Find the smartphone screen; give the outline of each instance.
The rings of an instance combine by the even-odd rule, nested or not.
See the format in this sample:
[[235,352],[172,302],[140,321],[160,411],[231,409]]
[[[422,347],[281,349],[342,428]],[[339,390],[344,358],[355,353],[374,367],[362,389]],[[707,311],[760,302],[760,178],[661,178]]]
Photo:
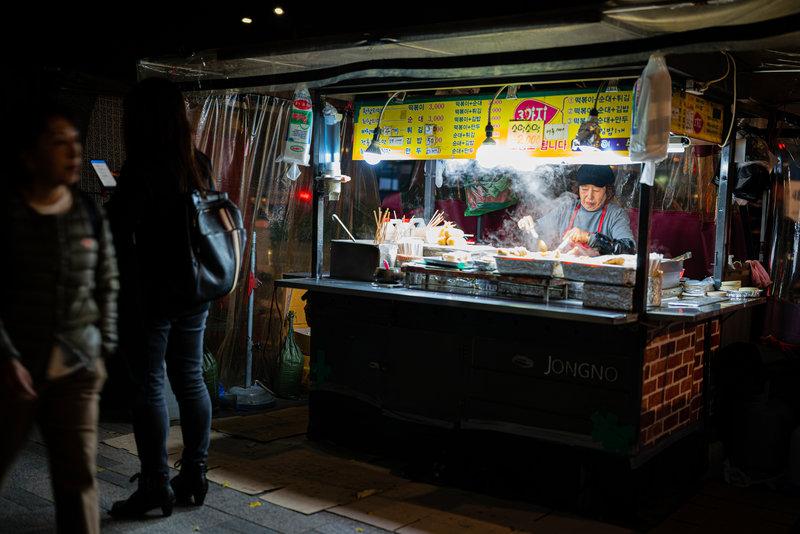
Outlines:
[[116,180],[107,164],[105,160],[98,160],[91,160],[91,164],[95,171],[104,188],[114,188],[117,184]]

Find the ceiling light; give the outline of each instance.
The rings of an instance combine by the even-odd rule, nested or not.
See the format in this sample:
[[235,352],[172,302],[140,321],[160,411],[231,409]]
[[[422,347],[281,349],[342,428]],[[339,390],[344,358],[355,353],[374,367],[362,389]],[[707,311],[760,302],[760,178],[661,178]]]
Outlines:
[[396,92],[390,96],[384,105],[380,113],[377,124],[374,130],[372,140],[368,148],[363,153],[364,160],[371,165],[375,165],[381,161],[382,157],[380,146],[380,126],[384,112],[389,104],[396,98],[400,103],[405,99],[405,92]]
[[249,24],[252,23],[252,19],[247,17],[243,17],[241,20],[241,22],[245,24]]
[[278,6],[274,8],[273,12],[277,15],[283,15],[284,13],[284,9]]
[[601,149],[601,141],[599,122],[599,113],[597,109],[597,105],[600,93],[606,83],[605,81],[599,85],[596,95],[593,107],[590,111],[589,116],[579,127],[577,134],[572,143],[572,151],[597,151]]

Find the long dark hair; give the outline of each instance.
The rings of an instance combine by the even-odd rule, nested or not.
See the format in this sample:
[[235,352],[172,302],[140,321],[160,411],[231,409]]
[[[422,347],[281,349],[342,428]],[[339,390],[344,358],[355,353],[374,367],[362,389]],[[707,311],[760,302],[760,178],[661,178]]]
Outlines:
[[184,98],[177,86],[168,80],[156,77],[145,79],[134,86],[125,98],[123,115],[126,158],[131,161],[138,161],[150,158],[154,158],[166,164],[177,178],[180,189],[186,191],[195,188],[204,191],[206,187],[204,176],[196,156]]

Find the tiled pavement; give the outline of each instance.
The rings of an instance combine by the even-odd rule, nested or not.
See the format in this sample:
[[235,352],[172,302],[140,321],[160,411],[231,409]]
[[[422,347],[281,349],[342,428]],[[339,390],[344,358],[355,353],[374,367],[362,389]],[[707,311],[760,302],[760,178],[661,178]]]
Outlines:
[[[535,532],[599,532],[611,534],[627,533],[632,531],[617,526],[575,518],[562,517],[542,507],[493,499],[456,489],[437,488],[437,499],[445,503],[429,517],[392,530],[379,529],[367,511],[364,523],[325,509],[306,514],[215,483],[211,484],[203,507],[176,507],[172,515],[164,519],[156,509],[146,519],[132,520],[109,517],[108,511],[114,501],[125,498],[133,491],[136,483],[129,482],[130,475],[138,471],[138,458],[126,450],[106,445],[102,440],[132,432],[129,424],[101,417],[98,451],[98,474],[102,531],[110,533],[139,533],[146,534],[194,532],[211,533],[352,534],[386,534],[392,532],[403,534],[474,532],[480,534],[522,532],[529,531],[516,529],[507,519],[495,519],[498,510],[518,517],[517,523],[537,521]],[[53,508],[45,448],[35,434],[20,456],[0,501],[0,533],[44,533],[53,531]],[[311,450],[320,450],[302,436],[295,436],[273,446]],[[480,520],[450,512],[459,509],[464,510],[478,503]],[[493,509],[492,502],[500,506]]]
[[[163,519],[157,510],[145,519],[135,520],[112,518],[107,513],[113,502],[127,497],[135,488],[128,478],[138,471],[138,458],[123,448],[108,446],[103,440],[129,434],[132,430],[128,423],[103,417],[101,421],[98,462],[102,531],[110,533],[194,533],[367,534],[459,534],[464,533],[487,534],[570,534],[574,533],[625,534],[635,532],[619,526],[564,514],[547,507],[501,499],[445,486],[434,486],[402,479],[399,486],[342,506],[323,506],[309,514],[212,482],[203,507],[176,507],[172,515]],[[651,533],[668,534],[692,532],[765,532],[786,533],[800,530],[797,508],[800,499],[763,491],[760,495],[716,483],[702,491],[668,519],[652,529]],[[20,456],[0,501],[0,533],[44,533],[53,531],[53,508],[45,448],[34,434]],[[293,436],[265,444],[241,439],[236,446],[255,450],[266,445],[273,453],[290,450],[318,454],[320,458],[334,458],[337,463],[355,458],[346,452],[306,440],[304,436]],[[710,524],[725,524],[725,530],[708,530]],[[388,471],[384,462],[374,468],[380,472]],[[714,519],[712,513],[725,520]]]

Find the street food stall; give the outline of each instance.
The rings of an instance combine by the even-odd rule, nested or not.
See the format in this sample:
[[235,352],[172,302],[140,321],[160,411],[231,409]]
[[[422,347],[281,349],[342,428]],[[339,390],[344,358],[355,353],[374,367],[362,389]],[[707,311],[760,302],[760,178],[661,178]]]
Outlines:
[[[681,258],[665,279],[661,267],[674,259],[648,253],[647,185],[640,185],[638,254],[598,254],[583,246],[550,248],[539,240],[536,250],[511,243],[494,243],[466,234],[439,211],[417,220],[377,209],[373,239],[346,238],[331,242],[330,272],[279,281],[278,285],[305,289],[311,294],[312,346],[311,436],[340,439],[343,433],[379,435],[383,419],[390,418],[459,432],[479,430],[507,433],[627,456],[640,463],[656,450],[701,427],[709,409],[704,385],[711,359],[720,345],[721,322],[729,315],[764,303],[762,292],[719,291],[719,285],[689,297],[690,288],[680,284]],[[355,146],[366,152],[377,132],[384,134],[382,157],[471,160],[483,135],[490,105],[498,145],[514,147],[507,157],[526,157],[535,164],[573,168],[599,161],[631,166],[626,159],[632,109],[632,91],[618,88],[611,92],[528,94],[518,92],[515,99],[494,100],[493,95],[405,100],[402,104],[357,104]],[[572,139],[598,96],[604,151],[573,151]],[[694,99],[692,109],[707,108],[710,131],[694,134],[720,142],[723,131],[720,107]],[[362,404],[356,413],[344,408]]]
[[[797,36],[791,21],[798,10],[777,2],[752,20],[745,30],[701,17],[707,6],[684,6],[693,16],[676,18],[671,6],[603,9],[602,16],[573,21],[574,25],[493,27],[460,35],[407,35],[402,54],[395,46],[374,58],[377,50],[350,42],[346,60],[337,49],[318,46],[262,61],[238,62],[242,77],[232,82],[225,70],[234,58],[184,65],[187,86],[230,89],[231,84],[287,91],[302,81],[314,94],[311,272],[285,273],[276,288],[305,290],[312,338],[309,437],[357,445],[440,451],[444,464],[457,451],[518,438],[529,447],[552,446],[538,463],[585,466],[565,484],[580,486],[590,472],[588,458],[606,460],[636,471],[705,430],[714,408],[710,377],[714,358],[724,343],[749,336],[753,313],[765,303],[766,292],[741,272],[736,286],[727,258],[737,243],[728,182],[736,174],[736,119],[758,113],[739,102],[736,63],[729,49],[744,54],[775,37]],[[541,243],[517,222],[526,214],[539,221],[564,198],[577,204],[573,188],[581,167],[591,165],[610,165],[620,188],[630,185],[626,213],[634,243],[633,250],[587,251],[575,241]],[[336,204],[358,180],[349,175],[372,157],[384,161],[415,161],[424,167],[424,207],[415,214],[380,204],[366,207],[375,222],[356,232],[349,219],[334,217]],[[673,173],[685,182],[694,181],[702,212],[696,218],[653,211],[654,196],[665,196],[659,181],[669,147],[680,151],[694,163]],[[444,209],[436,193],[451,178],[468,174],[483,206],[495,204],[515,225],[495,233],[486,214]],[[559,195],[530,203],[519,180],[495,169],[526,165],[533,176],[545,169],[563,179]],[[670,75],[668,96],[651,99],[659,122],[637,110],[644,97],[642,81],[650,60],[664,57]],[[344,138],[323,110],[346,100],[353,111],[352,128]],[[650,133],[661,138],[664,150],[633,149],[643,124],[650,123]],[[478,149],[505,148],[497,167],[479,161]],[[316,68],[300,74],[289,69],[313,55]],[[740,17],[741,5],[716,8]],[[347,173],[342,160],[345,152],[354,162]],[[568,44],[553,46],[555,33]],[[474,43],[496,47],[482,53]]]

